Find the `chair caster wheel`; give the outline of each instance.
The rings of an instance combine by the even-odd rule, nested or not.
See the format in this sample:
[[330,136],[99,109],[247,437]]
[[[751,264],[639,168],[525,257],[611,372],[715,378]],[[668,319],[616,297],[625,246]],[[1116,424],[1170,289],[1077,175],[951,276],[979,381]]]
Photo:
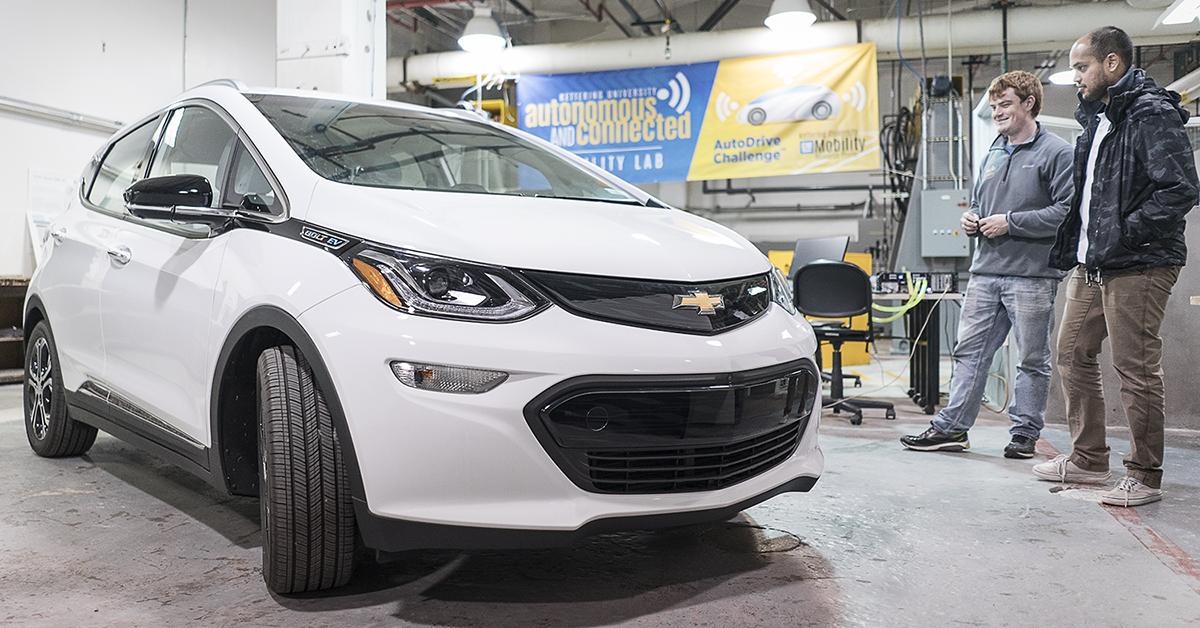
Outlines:
[[849,420],[852,425],[861,425],[863,420],[861,413],[860,413],[849,416]]
[[888,420],[895,420],[896,418],[896,414],[894,410],[893,410],[888,409],[886,413],[885,418]]

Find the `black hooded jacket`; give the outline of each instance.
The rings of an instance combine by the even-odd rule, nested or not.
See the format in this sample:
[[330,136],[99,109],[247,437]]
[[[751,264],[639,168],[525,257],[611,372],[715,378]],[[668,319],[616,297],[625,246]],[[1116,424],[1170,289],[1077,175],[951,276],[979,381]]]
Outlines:
[[1078,264],[1077,253],[1081,221],[1080,207],[1088,159],[1100,115],[1107,115],[1112,126],[1101,142],[1093,178],[1086,261],[1086,270],[1103,274],[1134,271],[1159,266],[1184,266],[1187,254],[1184,234],[1185,216],[1197,202],[1200,189],[1191,146],[1183,126],[1190,114],[1179,106],[1179,94],[1161,88],[1139,68],[1133,68],[1110,90],[1108,107],[1100,101],[1081,101],[1075,117],[1084,128],[1075,145],[1073,175],[1075,191],[1070,210],[1058,231],[1049,266],[1067,271]]

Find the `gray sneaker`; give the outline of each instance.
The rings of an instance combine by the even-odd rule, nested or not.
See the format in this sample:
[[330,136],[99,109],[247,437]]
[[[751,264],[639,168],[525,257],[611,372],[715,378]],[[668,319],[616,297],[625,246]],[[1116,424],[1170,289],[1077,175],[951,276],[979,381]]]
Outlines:
[[1152,488],[1136,478],[1127,476],[1119,480],[1115,488],[1103,494],[1101,499],[1103,503],[1116,506],[1137,506],[1162,500],[1162,493],[1161,489]]
[[1060,482],[1100,484],[1109,482],[1111,475],[1111,471],[1095,472],[1083,470],[1069,460],[1069,456],[1061,454],[1050,461],[1034,465],[1032,469],[1034,474],[1040,479],[1050,481]]

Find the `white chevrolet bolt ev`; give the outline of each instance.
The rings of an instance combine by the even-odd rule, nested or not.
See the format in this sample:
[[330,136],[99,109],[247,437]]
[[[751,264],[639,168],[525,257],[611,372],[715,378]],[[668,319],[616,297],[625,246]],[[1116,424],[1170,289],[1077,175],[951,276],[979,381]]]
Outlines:
[[357,542],[386,560],[407,549],[548,547],[598,533],[718,521],[783,492],[810,490],[824,468],[817,442],[819,385],[813,331],[793,307],[788,285],[762,254],[732,231],[661,203],[605,172],[543,141],[464,112],[277,89],[251,90],[234,81],[217,81],[186,92],[176,102],[119,132],[95,155],[68,210],[53,224],[25,303],[25,416],[29,443],[39,456],[81,455],[102,429],[201,476],[227,493],[261,497],[265,583],[275,592],[294,592],[342,586],[351,576]]

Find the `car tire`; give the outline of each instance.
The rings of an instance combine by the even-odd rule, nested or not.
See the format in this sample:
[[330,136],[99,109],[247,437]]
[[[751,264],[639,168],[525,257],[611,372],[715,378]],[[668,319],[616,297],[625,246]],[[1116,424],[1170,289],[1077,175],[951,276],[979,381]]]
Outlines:
[[812,109],[812,114],[815,119],[822,120],[829,118],[832,112],[832,107],[828,102],[820,101],[815,104]]
[[47,323],[43,320],[35,326],[26,343],[23,401],[26,431],[30,446],[37,455],[44,457],[58,457],[77,456],[86,452],[96,442],[97,428],[74,420],[68,417],[60,367],[58,363],[57,349]]
[[263,552],[263,576],[268,588],[276,593],[294,593],[339,587],[349,580],[353,570],[356,528],[347,472],[324,397],[304,356],[292,346],[277,346],[265,350],[258,359],[259,446],[260,500]]
[[762,124],[766,121],[767,115],[764,109],[758,108],[753,108],[747,114],[747,121],[752,125],[757,126]]

